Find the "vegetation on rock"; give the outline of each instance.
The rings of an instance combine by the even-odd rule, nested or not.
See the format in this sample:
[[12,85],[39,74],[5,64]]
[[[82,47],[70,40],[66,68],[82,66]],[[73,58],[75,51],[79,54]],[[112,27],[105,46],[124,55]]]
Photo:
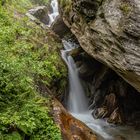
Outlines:
[[61,89],[65,86],[63,80],[66,75],[66,71],[65,66],[62,62],[58,51],[61,47],[61,44],[51,37],[54,36],[48,31],[43,29],[34,23],[29,20],[25,15],[28,9],[32,8],[34,4],[47,3],[46,0],[35,1],[25,0],[8,0],[0,2],[0,65],[0,128],[0,140],[19,140],[23,139],[40,140],[61,140],[61,135],[60,131],[58,127],[54,122],[49,112],[51,108],[50,99],[47,93],[46,98],[41,96],[38,83],[42,83],[45,87],[52,88],[52,83],[59,80],[59,85]]
[[120,8],[124,13],[125,14],[127,14],[131,12],[132,8],[128,3],[125,3],[121,5]]

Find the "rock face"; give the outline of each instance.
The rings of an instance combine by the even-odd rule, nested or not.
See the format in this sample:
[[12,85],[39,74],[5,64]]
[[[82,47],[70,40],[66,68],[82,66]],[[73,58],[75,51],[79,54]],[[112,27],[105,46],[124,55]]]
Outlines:
[[136,89],[140,92],[140,1],[138,0],[80,0],[66,0],[65,4],[62,0],[59,0],[60,4],[60,10],[64,20],[67,25],[76,36],[82,48],[89,54],[97,60],[101,62],[109,67],[115,71],[124,79]]
[[35,8],[28,11],[28,13],[40,20],[40,22],[41,22],[47,25],[49,22],[49,18],[48,13],[49,11],[47,7],[45,6],[39,6]]
[[51,29],[61,38],[62,38],[69,32],[70,32],[69,28],[67,27],[63,21],[62,17],[61,16],[57,16],[57,17],[53,23],[52,22]]
[[62,136],[63,140],[97,140],[97,137],[96,136],[91,129],[86,126],[85,124],[71,116],[63,107],[57,100],[54,100],[53,105],[53,114],[55,121],[59,126],[61,128]]

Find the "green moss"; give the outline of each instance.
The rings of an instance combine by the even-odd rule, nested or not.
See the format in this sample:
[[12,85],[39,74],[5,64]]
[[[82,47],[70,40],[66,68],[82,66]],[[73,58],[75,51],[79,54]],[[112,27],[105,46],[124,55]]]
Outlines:
[[66,11],[64,11],[66,15],[69,14],[70,11],[72,7],[72,0],[59,0],[60,4],[60,6]]
[[43,83],[45,87],[49,88],[56,79],[61,81],[66,75],[66,71],[65,66],[62,62],[59,53],[59,49],[62,47],[60,43],[54,39],[52,33],[43,29],[32,22],[26,17],[24,15],[28,8],[34,7],[30,0],[8,0],[4,2],[6,3],[1,3],[0,12],[0,77],[0,140],[18,140],[22,139],[41,140],[61,140],[61,134],[58,126],[54,123],[53,118],[49,115],[50,109],[50,102],[49,95],[46,99],[40,95],[39,88],[36,82],[38,81]]
[[129,14],[131,12],[132,8],[128,3],[123,3],[120,7],[120,8],[123,12],[125,14]]

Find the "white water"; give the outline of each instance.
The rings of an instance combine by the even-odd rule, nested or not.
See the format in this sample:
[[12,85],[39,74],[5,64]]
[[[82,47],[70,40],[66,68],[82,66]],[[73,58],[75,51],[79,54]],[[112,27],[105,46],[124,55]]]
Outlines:
[[73,59],[73,58],[67,53],[73,49],[73,46],[68,42],[63,40],[63,44],[65,48],[66,49],[61,51],[62,55],[62,57],[65,61],[68,67],[69,75],[69,92],[68,105],[68,109],[70,112],[77,113],[84,112],[88,110],[87,101],[84,91],[83,87],[82,86],[79,78],[77,69],[75,63]]
[[[118,127],[109,124],[105,121],[100,119],[99,120],[95,120],[92,116],[90,111],[86,111],[88,110],[88,104],[87,100],[85,96],[84,90],[81,84],[80,80],[78,76],[78,72],[74,61],[72,57],[70,55],[69,57],[69,52],[77,46],[71,43],[64,40],[62,40],[65,50],[63,50],[61,51],[62,57],[66,63],[68,67],[69,73],[69,90],[68,105],[68,109],[72,115],[83,122],[88,126],[95,132],[96,132],[99,137],[99,139],[97,140],[113,140],[117,137],[115,136],[121,136],[125,137],[126,140],[140,140],[140,133],[136,131],[131,127],[125,126],[127,127]],[[58,8],[58,4],[57,0],[52,0],[51,4],[53,11],[50,15],[49,13],[50,21],[49,26],[54,22],[55,18],[59,15]]]
[[[118,136],[121,136],[125,138],[125,140],[140,140],[140,132],[135,130],[134,129],[133,127],[125,126],[117,126],[108,124],[105,120],[98,119],[94,119],[91,114],[90,112],[86,114],[85,113],[81,114],[71,114],[75,117],[83,122],[95,132],[96,132],[98,136],[98,140],[116,140],[115,138]],[[116,139],[118,140],[120,139]]]
[[58,5],[58,1],[56,0],[52,0],[51,3],[52,13],[48,14],[49,18],[49,22],[48,26],[50,27],[51,25],[59,14]]

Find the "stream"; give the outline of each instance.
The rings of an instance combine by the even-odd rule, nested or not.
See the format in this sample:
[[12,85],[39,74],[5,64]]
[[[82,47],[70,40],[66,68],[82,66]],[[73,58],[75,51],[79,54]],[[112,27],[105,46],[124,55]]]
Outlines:
[[[69,90],[67,102],[67,108],[70,113],[71,114],[76,118],[82,121],[96,133],[97,133],[99,140],[113,140],[117,137],[123,137],[124,139],[125,140],[140,140],[140,133],[135,130],[134,128],[127,126],[117,126],[110,124],[108,124],[105,120],[99,119],[94,119],[92,115],[90,110],[88,110],[88,99],[86,98],[84,89],[81,83],[81,79],[79,77],[77,68],[73,58],[69,54],[69,52],[73,49],[77,48],[78,46],[70,41],[62,40],[63,46],[64,46],[64,50],[61,50],[61,54],[63,59],[67,65],[68,69],[69,83]],[[57,0],[52,0],[51,5],[52,9],[52,13],[50,14],[49,15],[50,21],[48,26],[50,27],[53,22],[54,22],[55,18],[59,15],[58,8],[58,4]]]

